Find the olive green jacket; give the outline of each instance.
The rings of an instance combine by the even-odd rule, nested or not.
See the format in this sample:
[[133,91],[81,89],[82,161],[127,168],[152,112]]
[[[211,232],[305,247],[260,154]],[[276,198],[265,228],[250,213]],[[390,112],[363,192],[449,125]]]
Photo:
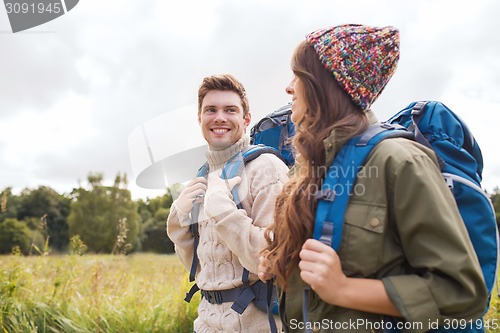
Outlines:
[[[433,151],[405,138],[386,139],[376,146],[368,158],[363,169],[359,171],[354,190],[346,211],[342,242],[339,251],[343,272],[350,277],[381,279],[391,300],[402,315],[405,324],[412,327],[403,332],[425,332],[438,322],[444,324],[451,318],[473,319],[481,316],[487,301],[487,292],[479,263],[451,192],[444,182]],[[305,285],[300,278],[296,269],[285,297],[281,293],[281,302],[284,306],[285,320],[290,332],[302,332],[305,325],[317,332],[378,332],[387,327],[387,317],[333,306],[322,301],[314,292],[310,291],[309,323],[304,323],[302,317],[302,298]],[[336,146],[335,136],[333,132],[324,142],[326,151],[327,165],[331,163],[340,147]],[[376,122],[375,116],[369,110],[368,115],[371,123]]]

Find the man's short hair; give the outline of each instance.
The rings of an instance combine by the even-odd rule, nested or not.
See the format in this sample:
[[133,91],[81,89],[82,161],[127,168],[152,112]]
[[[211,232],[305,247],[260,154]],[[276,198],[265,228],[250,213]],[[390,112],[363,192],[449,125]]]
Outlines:
[[229,74],[221,74],[219,75],[215,75],[209,76],[204,78],[202,83],[199,88],[198,93],[198,112],[201,112],[202,103],[204,98],[208,92],[213,90],[228,91],[232,91],[238,94],[240,98],[243,109],[243,117],[246,117],[249,112],[249,105],[244,86],[236,78]]

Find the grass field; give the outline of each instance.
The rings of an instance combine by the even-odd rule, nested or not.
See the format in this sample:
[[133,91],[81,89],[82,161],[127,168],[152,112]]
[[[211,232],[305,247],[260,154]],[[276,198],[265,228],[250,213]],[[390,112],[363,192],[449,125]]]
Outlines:
[[187,274],[175,256],[139,254],[131,256],[60,256],[32,257],[4,256],[0,257],[1,274],[0,279],[0,306],[2,313],[0,320],[0,332],[7,332],[136,332],[192,332],[192,322],[196,315],[196,309],[199,299],[195,297],[190,305],[183,301],[184,295],[189,289]]
[[[0,256],[0,333],[21,332],[93,332],[144,332],[186,333],[192,331],[192,322],[196,316],[196,308],[200,298],[195,297],[191,304],[184,303],[183,299],[190,286],[187,280],[187,274],[176,257],[171,255],[138,254],[129,256],[100,255],[27,257],[15,256]],[[488,313],[484,320],[492,326],[500,326],[500,303],[496,290]],[[490,333],[500,333],[500,329],[489,329]]]
[[484,318],[484,320],[486,327],[490,326],[490,329],[487,329],[487,332],[494,333],[500,333],[500,300],[498,286],[500,285],[497,283],[493,292],[492,298],[490,304],[490,308],[488,312]]

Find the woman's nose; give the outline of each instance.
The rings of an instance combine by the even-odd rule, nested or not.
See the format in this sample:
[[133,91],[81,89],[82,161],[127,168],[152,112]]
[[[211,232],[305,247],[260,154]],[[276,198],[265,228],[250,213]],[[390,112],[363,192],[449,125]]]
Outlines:
[[286,93],[292,95],[294,92],[294,88],[293,88],[295,84],[296,78],[294,77],[289,83],[286,87],[285,89]]

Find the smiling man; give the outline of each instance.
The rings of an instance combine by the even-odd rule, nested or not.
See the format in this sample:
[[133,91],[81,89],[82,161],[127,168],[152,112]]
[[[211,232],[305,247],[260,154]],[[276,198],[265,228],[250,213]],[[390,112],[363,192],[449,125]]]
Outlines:
[[199,107],[198,118],[202,131],[204,137],[211,149],[216,150],[222,150],[228,148],[242,138],[245,131],[251,120],[251,115],[249,111],[244,89],[240,92],[229,90],[208,90],[205,94],[206,87],[199,93],[204,94]]
[[[198,176],[188,183],[172,206],[167,223],[167,231],[176,248],[176,252],[184,266],[190,271],[193,261],[195,241],[190,225],[197,220],[199,237],[196,253],[199,261],[196,267],[196,284],[201,289],[202,300],[198,308],[198,316],[194,323],[194,329],[196,333],[221,331],[228,332],[270,332],[267,314],[256,307],[256,301],[241,307],[240,294],[250,285],[257,299],[262,301],[265,296],[265,286],[257,278],[258,258],[265,245],[264,232],[267,226],[273,222],[275,201],[287,179],[288,168],[279,158],[272,154],[262,154],[244,166],[244,175],[235,182],[228,181],[229,187],[220,177],[222,168],[234,156],[249,146],[249,136],[245,133],[251,119],[247,97],[243,85],[231,75],[216,75],[204,78],[198,92],[198,120],[203,135],[208,145],[207,158],[210,172],[207,178]],[[234,201],[230,190],[235,183],[239,183],[238,192],[242,202],[238,207]],[[193,202],[203,201],[203,205],[197,213],[193,209]],[[241,308],[238,312],[233,310],[234,306]],[[243,272],[249,272],[248,277]]]

